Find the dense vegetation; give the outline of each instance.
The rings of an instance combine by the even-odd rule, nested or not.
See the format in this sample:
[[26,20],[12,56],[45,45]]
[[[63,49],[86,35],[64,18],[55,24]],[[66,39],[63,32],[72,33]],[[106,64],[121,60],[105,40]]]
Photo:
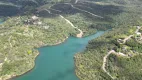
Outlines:
[[[118,80],[141,80],[142,76],[141,75],[141,69],[142,65],[140,64],[142,60],[141,59],[142,48],[141,41],[137,42],[134,37],[122,45],[117,42],[118,39],[123,39],[128,36],[135,33],[136,26],[142,25],[142,11],[141,13],[142,7],[142,1],[138,0],[78,0],[77,4],[75,0],[0,0],[0,19],[2,15],[2,19],[0,21],[4,21],[4,23],[0,25],[0,48],[1,46],[0,53],[0,78],[6,79],[16,75],[20,75],[29,70],[34,66],[34,60],[38,53],[38,52],[35,48],[46,45],[53,45],[62,42],[66,38],[71,35],[75,36],[79,32],[74,28],[64,19],[60,15],[64,16],[67,19],[76,27],[82,30],[84,34],[83,36],[88,36],[88,35],[96,33],[96,31],[112,29],[111,31],[106,32],[106,34],[99,38],[95,40],[90,41],[89,44],[83,54],[75,54],[76,73],[78,77],[82,80],[111,80],[111,77],[109,76],[102,70],[103,58],[109,50],[113,49],[118,52],[122,52],[126,54],[130,53],[135,56],[128,58],[118,57],[118,56],[111,54],[108,59],[106,68],[109,73]],[[32,19],[33,15],[37,15],[38,19],[34,20]],[[123,48],[127,48],[127,51],[123,50]],[[142,29],[139,31],[142,32]]]
[[101,37],[95,40],[92,40],[87,47],[87,49],[82,53],[77,54],[75,57],[76,66],[77,66],[76,72],[80,79],[83,80],[112,80],[112,79],[111,77],[104,72],[102,68],[103,63],[103,59],[106,54],[112,49],[118,52],[122,52],[125,54],[129,54],[130,58],[127,58],[111,54],[107,60],[106,70],[114,77],[113,79],[114,79],[119,80],[140,80],[142,79],[141,72],[142,74],[141,69],[142,65],[141,64],[141,60],[142,54],[141,56],[142,45],[141,43],[142,41],[139,41],[135,40],[135,36],[133,37],[124,44],[120,44],[116,41],[119,39],[123,39],[130,35],[134,34],[136,29],[135,26],[136,26],[140,25],[141,27],[142,21],[141,16],[142,12],[139,12],[141,6],[140,3],[142,3],[140,0],[100,0],[102,1],[98,1],[97,4],[106,5],[112,5],[119,6],[119,8],[123,7],[123,11],[115,16],[114,15],[111,15],[111,17],[114,16],[113,19],[113,24],[112,24],[114,28]]
[[[34,66],[34,62],[35,58],[38,54],[37,50],[34,49],[45,45],[54,45],[63,42],[65,38],[66,38],[71,34],[76,33],[76,30],[73,28],[68,24],[64,24],[65,20],[60,18],[61,17],[51,18],[41,18],[40,20],[44,24],[40,25],[36,25],[32,24],[27,25],[25,22],[28,18],[27,16],[21,16],[19,17],[12,17],[7,19],[4,23],[0,25],[0,47],[1,47],[0,52],[1,57],[0,58],[0,62],[4,66],[0,67],[1,71],[0,70],[0,75],[3,79],[10,78],[7,76],[13,76],[21,74],[29,70]],[[14,22],[15,24],[13,24]],[[30,19],[30,16],[29,17]],[[15,22],[16,20],[16,23]],[[56,34],[57,33],[59,34]]]

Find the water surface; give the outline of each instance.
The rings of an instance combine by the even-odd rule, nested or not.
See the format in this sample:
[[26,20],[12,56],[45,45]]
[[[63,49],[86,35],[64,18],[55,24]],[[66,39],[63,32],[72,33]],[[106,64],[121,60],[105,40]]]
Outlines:
[[2,24],[5,20],[2,18],[0,18],[0,24]]
[[4,23],[2,22],[4,21],[0,21],[0,24]]
[[49,46],[43,47],[38,49],[40,53],[40,54],[37,58],[35,62],[36,63],[34,69],[26,74],[23,75],[18,77],[15,79],[13,80],[79,80],[75,74],[75,70],[74,59],[73,60],[74,54],[75,54],[84,50],[90,40],[94,39],[100,36],[104,33],[104,31],[100,31],[95,34],[84,38],[80,38],[70,37],[64,42],[61,44],[54,46]]

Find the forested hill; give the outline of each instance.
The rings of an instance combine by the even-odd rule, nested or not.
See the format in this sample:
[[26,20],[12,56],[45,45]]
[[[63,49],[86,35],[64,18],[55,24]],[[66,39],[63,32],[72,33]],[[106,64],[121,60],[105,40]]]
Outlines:
[[[35,48],[45,45],[54,45],[63,42],[67,37],[71,36],[75,36],[78,34],[84,37],[89,35],[94,34],[98,31],[105,31],[111,28],[111,30],[101,37],[97,39],[90,42],[83,54],[78,54],[75,56],[76,72],[77,76],[82,80],[110,80],[115,78],[117,80],[142,80],[142,64],[141,66],[142,59],[141,52],[142,54],[142,39],[140,35],[136,35],[142,33],[142,29],[137,29],[137,27],[142,26],[142,0],[0,0],[0,21],[4,21],[0,26],[0,80],[3,79],[5,80],[14,76],[20,75],[28,71],[33,68],[34,64],[35,57],[37,56],[38,52]],[[133,57],[128,58],[120,57],[116,54],[121,52],[121,55],[129,55]],[[103,62],[104,63],[103,70],[102,68]],[[119,44],[119,42],[122,43],[124,44]]]
[[[64,0],[0,0],[0,16],[12,16],[18,14],[24,14],[22,13],[27,14],[28,13],[29,14],[34,12],[36,8],[42,5],[49,3],[51,3],[64,2]],[[70,2],[70,0],[65,0],[65,3],[66,2]]]
[[[115,12],[116,10],[116,9],[119,9],[114,7],[120,6],[118,7],[123,6],[127,7],[131,6],[135,6],[139,7],[137,6],[141,7],[141,5],[142,1],[140,0],[0,0],[0,16],[10,16],[18,14],[27,14],[34,13],[38,7],[45,5],[54,5],[60,3],[69,3],[74,4],[78,7],[80,7],[86,10],[87,8],[87,11],[90,11],[90,8],[92,12],[95,12],[97,8],[98,9],[102,10],[104,8],[105,10],[105,7],[109,9],[110,8],[110,13],[111,12],[113,12],[111,10],[114,10],[115,10],[115,11],[113,11],[115,13],[119,13],[123,11],[122,10]],[[108,14],[105,12],[101,12],[98,14]],[[105,6],[107,5],[112,5],[110,6]],[[61,6],[60,4],[59,6]]]

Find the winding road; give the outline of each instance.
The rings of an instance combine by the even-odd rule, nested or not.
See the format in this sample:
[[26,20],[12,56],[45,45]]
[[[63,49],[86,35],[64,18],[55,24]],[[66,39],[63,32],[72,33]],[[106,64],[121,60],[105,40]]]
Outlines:
[[[107,53],[108,54],[104,56],[103,59],[103,63],[102,68],[105,73],[113,79],[116,79],[106,70],[105,66],[106,67],[107,62],[107,58],[108,58],[110,54],[114,54],[115,55],[124,57],[129,58],[129,56],[121,52],[116,52],[115,50],[111,50]],[[125,44],[127,40],[128,40],[132,37],[134,36],[134,34],[129,36],[123,40],[123,43],[118,43],[121,44]],[[138,33],[141,28],[142,27],[137,26],[137,28],[135,32],[136,33]]]
[[[127,40],[128,40],[134,36],[134,33],[133,35],[129,35],[129,36],[122,40],[123,42],[118,41],[120,40],[116,40],[120,43],[118,44],[125,44]],[[137,28],[135,32],[137,34],[141,28],[140,26],[137,26]]]
[[107,72],[106,67],[105,69],[106,65],[108,56],[112,53],[116,53],[114,52],[116,51],[112,50],[111,51],[110,50],[106,56],[104,56],[103,61],[103,63],[102,68],[105,73],[107,73],[107,76],[108,75],[113,79],[114,79],[109,72]]
[[76,7],[70,3],[63,3],[66,4],[71,5],[72,8],[82,11],[91,15],[95,17],[102,18],[104,17],[97,15],[90,12]]
[[[81,38],[83,35],[83,31],[77,27],[74,26],[72,22],[67,19],[63,16],[59,14],[60,17],[66,21],[68,23],[74,28],[78,30],[80,33],[76,35],[76,37]],[[47,9],[43,9],[46,11],[50,14],[54,14],[54,13],[51,13],[50,10]],[[55,15],[59,15],[57,14],[55,14]]]
[[105,66],[106,67],[107,62],[107,58],[108,58],[110,54],[114,54],[115,55],[129,58],[129,56],[125,54],[120,52],[116,52],[115,50],[111,50],[107,53],[108,54],[104,56],[103,59],[103,63],[102,67],[103,71],[113,79],[116,79],[106,70]]
[[74,26],[72,22],[71,24],[71,21],[70,21],[61,15],[58,15],[73,27],[73,28],[77,29],[80,33],[76,35],[77,37],[81,38],[83,35],[83,31],[80,29]]

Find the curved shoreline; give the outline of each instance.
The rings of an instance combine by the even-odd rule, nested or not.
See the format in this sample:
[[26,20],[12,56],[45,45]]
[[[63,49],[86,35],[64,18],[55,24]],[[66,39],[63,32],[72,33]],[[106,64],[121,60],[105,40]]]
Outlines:
[[[32,68],[23,73],[19,74],[20,75],[16,75],[12,76],[14,75],[8,75],[11,76],[6,79],[4,79],[5,80],[12,80],[18,77],[23,76],[23,75],[28,73],[34,69],[35,65],[36,58],[40,55],[40,53],[37,49],[36,51],[38,52],[36,56],[35,55],[33,62],[34,60]],[[38,49],[39,48],[47,46],[54,46],[64,43],[69,37],[64,38],[66,39],[62,39],[64,40],[51,45],[47,44],[38,45]],[[3,79],[0,79],[1,80],[3,80]]]
[[[84,80],[77,74],[77,71],[76,68],[77,68],[77,64],[76,64],[76,56],[78,54],[74,55],[75,75],[79,78],[79,80]],[[79,54],[79,53],[78,53]]]
[[34,63],[32,68],[25,72],[21,74],[13,76],[10,78],[5,80],[11,80],[21,76],[28,73],[29,72],[33,70],[35,66],[35,62],[36,58],[41,54],[38,52],[34,59]]
[[[12,80],[16,78],[24,75],[25,74],[26,74],[34,69],[35,65],[35,61],[36,59],[40,54],[40,53],[37,49],[38,53],[37,54],[34,58],[34,63],[31,69],[30,69],[25,72],[18,75],[13,75],[15,76],[11,75],[8,76],[11,76],[6,79],[4,80]],[[38,49],[39,48],[47,46],[55,46],[63,43],[70,37],[67,37],[65,38],[61,41],[54,44],[46,44],[38,45]],[[76,37],[78,38],[77,35]],[[76,76],[78,77],[77,74]],[[76,72],[75,73],[76,75]],[[0,80],[1,80],[1,79],[0,78]],[[2,80],[3,80],[3,79],[2,78]]]
[[[38,51],[38,53],[35,57],[33,67],[29,69],[29,70],[24,73],[18,75],[10,76],[12,77],[5,79],[8,80],[12,80],[16,79],[16,78],[24,75],[25,74],[26,74],[34,69],[36,63],[35,62],[37,61],[35,61],[38,56],[40,53]],[[75,54],[74,56],[74,68],[75,66],[74,71],[76,73],[74,73],[79,80],[80,80],[80,78],[77,73],[76,70],[77,67],[76,67]],[[60,42],[58,42],[52,45],[50,45],[49,46],[52,46],[60,44],[66,41],[69,37],[67,37]],[[42,44],[41,46],[39,43],[39,47],[44,47],[48,45]],[[77,36],[76,38],[78,38]]]
[[[33,62],[34,60],[32,68],[28,69],[27,71],[22,73],[18,75],[6,75],[5,78],[0,78],[0,80],[10,80],[23,75],[28,73],[29,72],[34,69],[35,65],[35,61],[39,54],[40,54],[38,50],[37,56],[36,54],[34,58]],[[42,43],[37,45],[36,47],[39,48],[47,46],[55,46],[60,44],[66,41],[69,37],[64,38],[62,41],[57,42],[54,44],[48,44]],[[61,16],[64,20],[65,19],[65,21],[66,21],[70,24],[72,24],[70,25],[74,28],[76,28],[80,31],[80,33],[75,35],[77,36],[75,37],[80,38],[82,38],[83,34],[82,30],[77,28],[77,27],[76,27],[68,20],[63,17],[63,16],[60,15],[60,18]],[[79,36],[78,37],[78,35],[79,35]]]

